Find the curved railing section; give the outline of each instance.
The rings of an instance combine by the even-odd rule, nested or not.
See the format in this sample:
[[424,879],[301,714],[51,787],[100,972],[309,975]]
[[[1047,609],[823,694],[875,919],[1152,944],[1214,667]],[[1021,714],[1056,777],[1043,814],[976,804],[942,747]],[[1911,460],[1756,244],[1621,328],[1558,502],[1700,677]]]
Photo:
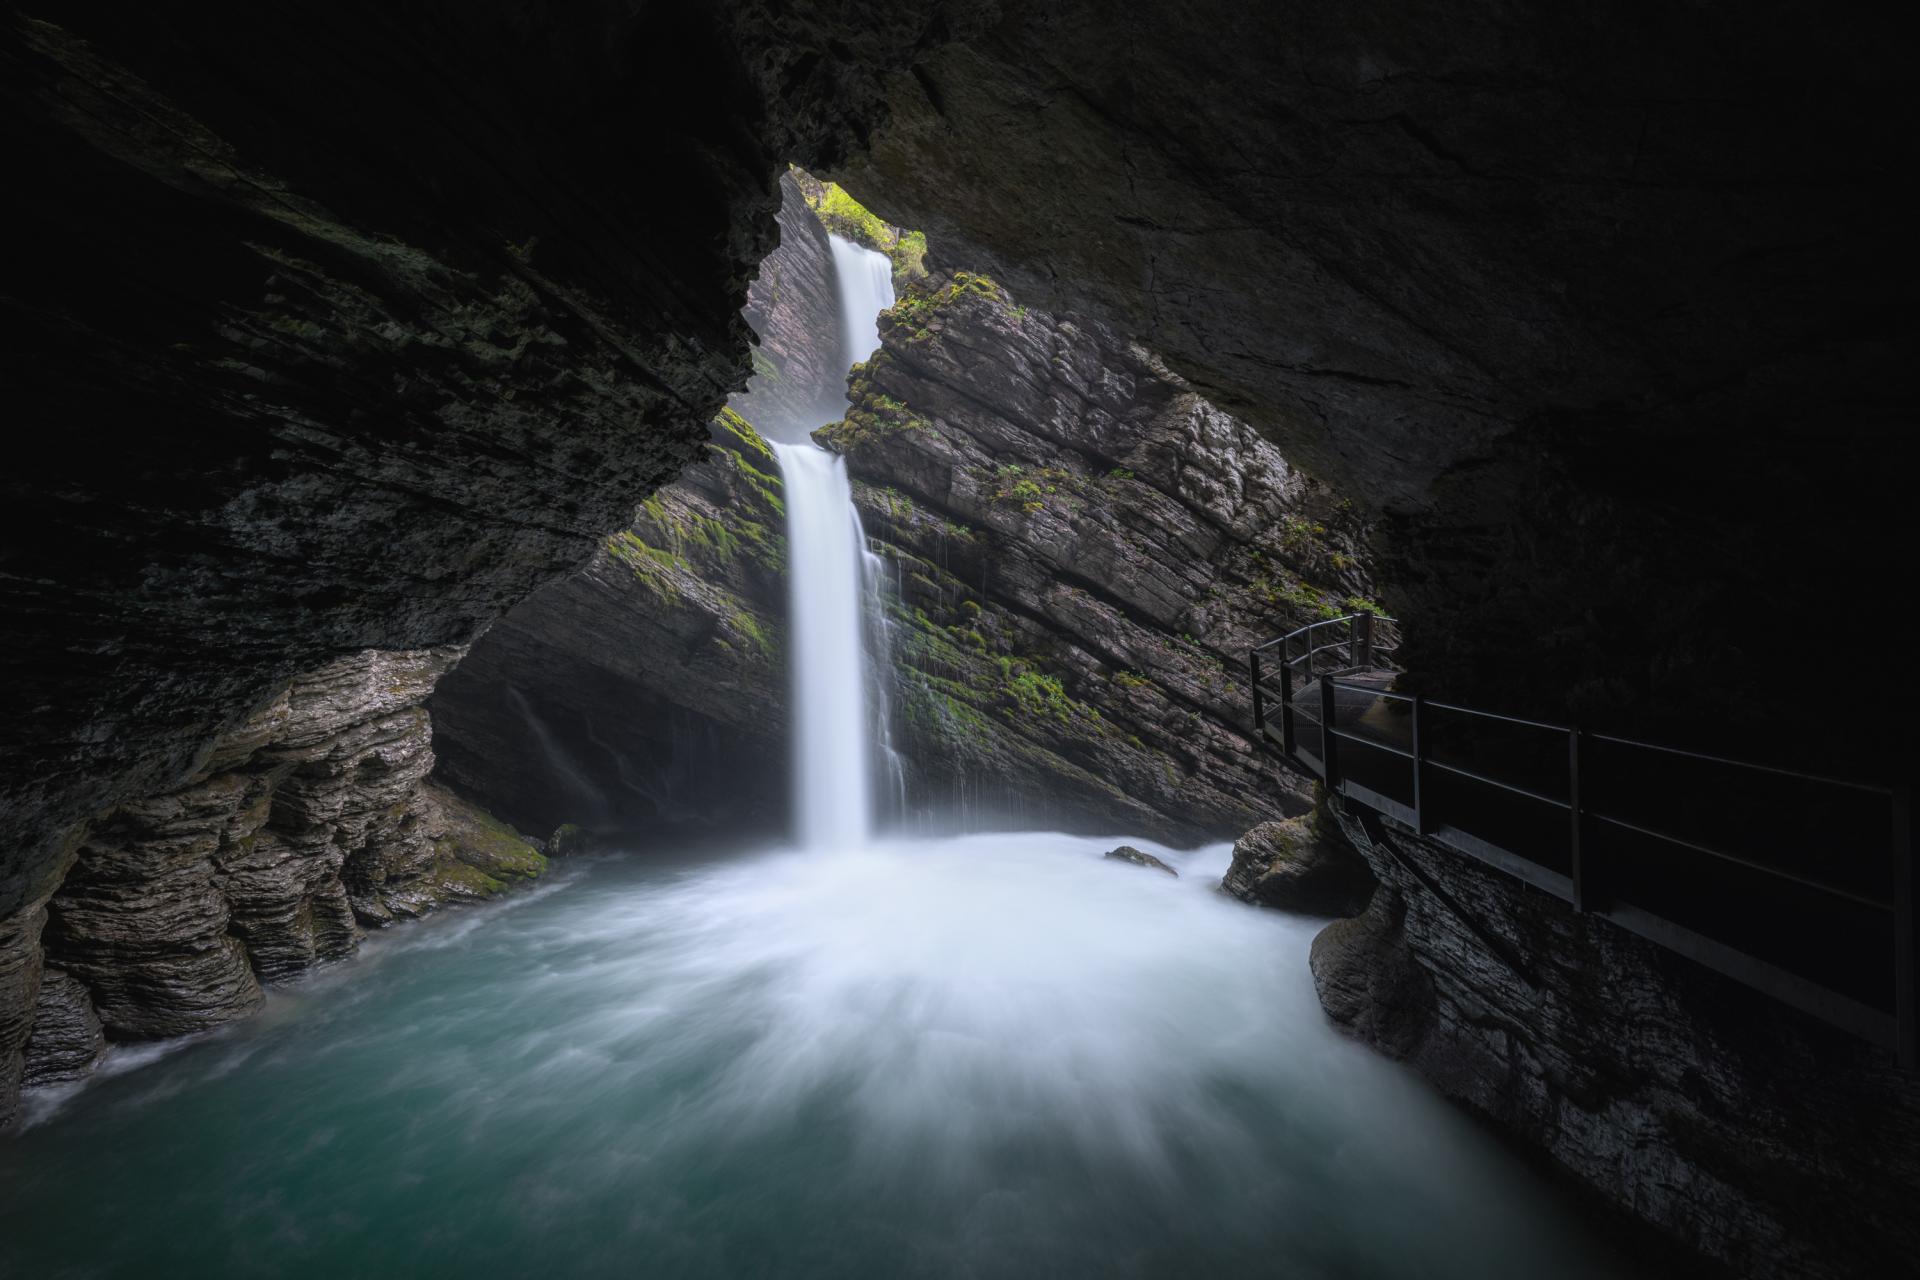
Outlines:
[[1916,944],[1916,877],[1909,787],[1810,773],[1484,710],[1395,690],[1399,631],[1392,619],[1359,613],[1314,623],[1253,649],[1248,661],[1257,738],[1339,794],[1427,839],[1490,866],[1891,1051],[1903,1067],[1920,1066],[1920,948]]

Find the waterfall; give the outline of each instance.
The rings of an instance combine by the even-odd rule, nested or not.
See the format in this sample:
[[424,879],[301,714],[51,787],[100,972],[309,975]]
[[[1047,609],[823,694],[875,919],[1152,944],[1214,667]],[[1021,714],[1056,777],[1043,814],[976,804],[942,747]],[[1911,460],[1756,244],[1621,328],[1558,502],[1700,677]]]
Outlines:
[[811,444],[774,444],[784,478],[789,554],[789,629],[792,675],[792,736],[794,803],[802,845],[812,848],[855,848],[867,841],[872,819],[871,755],[866,688],[863,595],[860,582],[862,539],[843,458]]
[[[801,844],[808,848],[853,848],[866,844],[874,821],[875,762],[884,756],[891,779],[898,762],[886,741],[884,715],[876,717],[868,695],[866,636],[870,612],[877,613],[878,591],[869,590],[877,560],[866,548],[843,459],[809,442],[772,444],[783,475],[787,516],[794,807]],[[870,356],[879,344],[877,317],[894,300],[890,260],[835,235],[830,238],[837,283],[842,350],[848,367]],[[880,720],[880,750],[876,752],[871,730]]]
[[877,321],[879,314],[895,303],[891,261],[886,256],[834,235],[830,240],[838,288],[842,349],[847,368],[866,359],[880,346]]

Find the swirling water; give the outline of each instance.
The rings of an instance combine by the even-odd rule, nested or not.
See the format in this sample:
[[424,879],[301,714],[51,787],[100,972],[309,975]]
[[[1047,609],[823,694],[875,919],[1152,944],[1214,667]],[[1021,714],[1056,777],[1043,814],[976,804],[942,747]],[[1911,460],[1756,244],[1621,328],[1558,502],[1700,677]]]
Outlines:
[[1604,1274],[1599,1241],[1528,1170],[1403,1069],[1336,1035],[1315,1002],[1304,954],[1318,922],[1247,907],[1217,892],[1225,847],[1167,856],[1181,879],[1099,858],[1112,841],[1042,833],[885,842],[854,852],[776,849],[682,858],[615,856],[565,868],[542,890],[375,937],[361,960],[273,992],[263,1016],[106,1072],[65,1102],[39,1094],[35,1123],[0,1150],[0,1266],[9,1275],[860,1277],[1059,1276],[1526,1277]]

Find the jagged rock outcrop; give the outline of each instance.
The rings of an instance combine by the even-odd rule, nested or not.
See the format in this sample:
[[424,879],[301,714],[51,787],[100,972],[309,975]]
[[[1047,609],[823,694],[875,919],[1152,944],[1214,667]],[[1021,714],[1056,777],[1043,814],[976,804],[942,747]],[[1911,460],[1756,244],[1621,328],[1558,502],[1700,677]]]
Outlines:
[[1106,860],[1117,861],[1143,868],[1157,870],[1178,879],[1178,872],[1164,861],[1131,845],[1122,845],[1106,852],[1102,857]]
[[806,430],[838,418],[844,410],[846,353],[838,312],[838,284],[827,232],[810,210],[801,186],[807,175],[790,171],[780,179],[779,243],[762,261],[749,291],[744,317],[758,339],[749,386],[728,404],[745,420],[771,428],[776,423]]
[[33,1084],[83,1073],[97,1056],[100,1032],[121,1041],[163,1038],[208,1029],[257,1010],[264,984],[354,953],[366,928],[421,913],[446,900],[498,894],[510,881],[538,875],[545,860],[514,834],[454,798],[421,786],[433,764],[430,721],[421,703],[462,650],[447,648],[402,652],[369,651],[340,658],[294,681],[217,743],[186,787],[124,805],[94,825],[46,910],[43,936],[0,950],[0,979],[21,956],[6,989],[17,992],[23,972],[34,1001],[30,1038],[19,1043],[11,1070]]
[[729,410],[717,418],[706,460],[648,500],[581,572],[536,594],[495,625],[441,684],[431,703],[442,779],[528,829],[551,830],[565,821],[615,829],[704,820],[771,828],[783,823],[786,804],[785,516],[778,465],[753,427]]
[[1362,525],[1348,502],[1290,466],[1261,435],[1210,405],[1144,351],[1102,327],[1024,308],[986,278],[958,272],[947,282],[911,294],[881,318],[882,349],[853,373],[853,409],[816,438],[846,456],[867,533],[894,568],[891,645],[899,674],[894,713],[913,788],[922,799],[1090,822],[1181,840],[1234,836],[1276,813],[1305,811],[1308,801],[1248,738],[1243,671],[1249,647],[1321,615],[1370,607]]
[[1366,908],[1376,886],[1370,872],[1345,839],[1332,827],[1322,802],[1312,813],[1286,820],[1263,823],[1241,836],[1234,845],[1231,864],[1221,886],[1233,895],[1253,904],[1307,913],[1351,917]]
[[1438,1086],[1626,1209],[1747,1277],[1831,1277],[1902,1274],[1920,1254],[1920,1220],[1910,1210],[1920,1189],[1920,1079],[1892,1068],[1884,1053],[1622,930],[1383,819],[1336,810],[1340,827],[1382,884],[1362,916],[1330,925],[1313,943],[1312,968],[1322,1002],[1338,1024],[1415,1066]]

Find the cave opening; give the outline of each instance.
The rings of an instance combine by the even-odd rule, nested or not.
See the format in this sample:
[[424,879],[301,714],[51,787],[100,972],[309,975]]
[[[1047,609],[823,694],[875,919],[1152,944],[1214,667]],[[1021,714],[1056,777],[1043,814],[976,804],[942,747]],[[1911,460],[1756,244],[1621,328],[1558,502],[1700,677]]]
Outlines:
[[689,4],[397,11],[349,0],[319,9],[182,18],[55,2],[0,31],[20,253],[0,279],[8,394],[48,448],[11,461],[0,588],[0,1271],[522,1271],[747,1274],[1855,1275],[1912,1266],[1920,997],[1905,688],[1874,676],[1899,643],[1885,600],[1910,528],[1911,349],[1889,175],[1912,148],[1894,43],[1794,3],[1752,16],[1603,4],[1558,14],[1227,6]]

